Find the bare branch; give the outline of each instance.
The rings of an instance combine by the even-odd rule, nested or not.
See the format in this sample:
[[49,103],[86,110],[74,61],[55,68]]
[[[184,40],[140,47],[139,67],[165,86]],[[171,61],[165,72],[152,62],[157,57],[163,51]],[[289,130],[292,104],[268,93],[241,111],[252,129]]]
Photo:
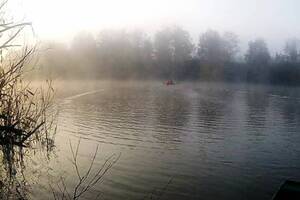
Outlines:
[[11,41],[17,37],[22,30],[23,30],[24,26],[20,28],[19,28],[16,33],[12,36],[5,42],[0,46],[0,50],[1,49],[8,45]]
[[8,26],[4,28],[1,30],[0,29],[0,33],[6,32],[7,31],[11,29],[18,28],[18,27],[31,26],[32,24],[33,23],[26,22],[25,23],[21,23],[12,25],[13,26]]

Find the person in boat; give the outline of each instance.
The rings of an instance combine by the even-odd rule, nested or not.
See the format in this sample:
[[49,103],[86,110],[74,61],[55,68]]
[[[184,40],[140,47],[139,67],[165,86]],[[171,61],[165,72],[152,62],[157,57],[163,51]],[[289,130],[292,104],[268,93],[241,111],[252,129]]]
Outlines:
[[174,85],[174,84],[173,80],[168,80],[164,83],[167,85]]

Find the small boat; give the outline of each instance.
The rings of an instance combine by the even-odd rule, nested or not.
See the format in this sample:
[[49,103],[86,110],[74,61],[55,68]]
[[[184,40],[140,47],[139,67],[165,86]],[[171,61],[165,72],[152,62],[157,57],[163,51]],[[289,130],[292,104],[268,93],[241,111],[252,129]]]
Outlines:
[[167,80],[166,82],[165,80],[165,85],[169,86],[170,85],[174,85],[175,84],[173,80]]

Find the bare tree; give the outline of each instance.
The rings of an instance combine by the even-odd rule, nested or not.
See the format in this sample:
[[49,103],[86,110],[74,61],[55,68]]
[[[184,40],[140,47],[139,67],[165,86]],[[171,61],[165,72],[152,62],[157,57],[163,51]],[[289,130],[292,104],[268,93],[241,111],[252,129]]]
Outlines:
[[0,5],[0,83],[0,142],[1,156],[3,163],[2,167],[6,173],[6,181],[1,180],[2,188],[8,188],[1,192],[8,200],[12,193],[16,193],[18,199],[24,199],[23,195],[18,191],[19,185],[15,178],[17,166],[22,165],[23,159],[24,149],[38,144],[46,145],[47,149],[53,146],[53,139],[49,131],[53,122],[49,121],[46,111],[50,108],[53,97],[53,89],[49,80],[46,86],[34,89],[29,85],[31,84],[23,80],[25,72],[24,67],[29,62],[36,50],[35,46],[31,47],[27,47],[17,44],[20,40],[20,36],[23,34],[26,27],[31,27],[31,23],[27,22],[16,23],[5,18],[5,7],[9,1],[5,0]]
[[[118,155],[114,154],[106,158],[106,160],[100,166],[96,166],[95,161],[97,157],[99,146],[97,146],[95,151],[93,155],[88,168],[84,173],[81,172],[78,161],[78,155],[80,144],[80,140],[79,140],[75,149],[70,141],[70,147],[72,155],[71,161],[74,167],[74,170],[77,176],[78,181],[72,190],[68,190],[66,182],[66,177],[61,177],[57,183],[53,184],[49,184],[53,194],[54,200],[77,200],[79,199],[93,188],[102,181],[103,181],[104,177],[107,173],[114,165],[119,159],[121,154]],[[101,194],[100,192],[97,196],[99,197]]]

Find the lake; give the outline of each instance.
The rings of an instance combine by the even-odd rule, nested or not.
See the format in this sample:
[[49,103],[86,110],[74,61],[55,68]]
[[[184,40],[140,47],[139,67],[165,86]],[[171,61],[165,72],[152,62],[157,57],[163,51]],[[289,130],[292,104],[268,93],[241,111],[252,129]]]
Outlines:
[[[80,139],[78,155],[79,168],[83,174],[87,170],[98,143],[99,149],[94,166],[100,166],[109,155],[121,156],[111,169],[106,174],[104,179],[85,195],[86,199],[96,197],[100,191],[103,199],[149,199],[156,194],[162,199],[184,200],[189,199],[270,199],[285,179],[300,180],[300,88],[277,87],[254,85],[216,83],[184,82],[171,86],[167,86],[159,82],[102,82],[85,82],[59,83],[56,105],[59,111],[57,120],[56,147],[55,154],[50,161],[50,172],[67,178],[67,187],[72,188],[77,180],[76,172],[70,160],[71,156],[70,143],[75,146]],[[51,193],[42,192],[40,188],[47,188],[48,183],[45,177],[41,177],[34,187],[32,197],[36,199],[51,197]]]

